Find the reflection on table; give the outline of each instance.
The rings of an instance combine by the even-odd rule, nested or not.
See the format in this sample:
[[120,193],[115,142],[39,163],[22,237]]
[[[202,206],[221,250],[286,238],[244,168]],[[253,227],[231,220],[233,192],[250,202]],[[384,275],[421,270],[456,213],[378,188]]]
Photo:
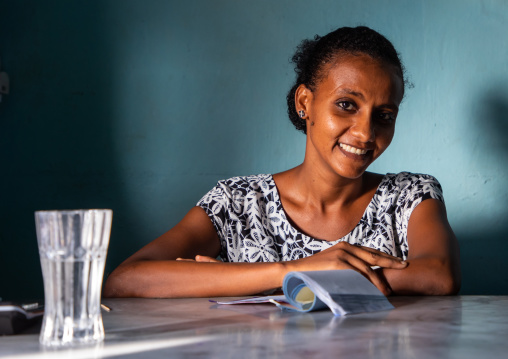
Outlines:
[[475,358],[505,357],[508,348],[508,296],[459,296],[455,297],[393,297],[389,299],[396,308],[390,311],[360,314],[343,317],[334,317],[330,311],[307,313],[284,312],[270,304],[246,305],[219,305],[211,303],[206,299],[105,299],[103,303],[112,308],[112,312],[102,312],[107,339],[102,345],[92,348],[78,348],[62,350],[45,350],[39,347],[37,334],[0,337],[0,357],[19,358],[67,358],[113,357],[150,359],[155,358],[366,358]]

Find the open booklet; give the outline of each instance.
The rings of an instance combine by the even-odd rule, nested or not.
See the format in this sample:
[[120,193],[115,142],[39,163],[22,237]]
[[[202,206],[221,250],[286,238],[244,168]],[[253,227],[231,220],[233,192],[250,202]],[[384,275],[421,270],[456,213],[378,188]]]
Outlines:
[[239,304],[272,302],[282,309],[303,312],[307,312],[322,309],[329,307],[335,316],[341,316],[349,314],[387,310],[394,308],[385,296],[367,279],[359,273],[353,270],[330,270],[326,271],[316,271],[290,272],[285,276],[282,287],[284,295],[256,297],[232,301],[217,301],[218,304]]

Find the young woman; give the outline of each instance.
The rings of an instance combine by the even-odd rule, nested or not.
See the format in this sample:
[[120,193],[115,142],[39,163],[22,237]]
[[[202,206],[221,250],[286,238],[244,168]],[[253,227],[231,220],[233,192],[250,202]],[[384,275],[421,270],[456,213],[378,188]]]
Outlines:
[[433,176],[408,173],[382,175],[366,172],[368,166],[382,154],[393,138],[398,109],[404,94],[404,74],[400,60],[392,44],[380,34],[366,27],[339,29],[321,37],[303,41],[293,58],[298,79],[287,96],[289,117],[297,129],[306,133],[306,150],[303,164],[282,173],[231,178],[220,182],[193,207],[179,224],[140,250],[121,264],[107,279],[104,295],[112,297],[199,297],[252,295],[281,287],[283,278],[287,272],[338,269],[353,269],[364,275],[384,293],[436,295],[455,294],[460,287],[459,247],[448,221],[440,185]]

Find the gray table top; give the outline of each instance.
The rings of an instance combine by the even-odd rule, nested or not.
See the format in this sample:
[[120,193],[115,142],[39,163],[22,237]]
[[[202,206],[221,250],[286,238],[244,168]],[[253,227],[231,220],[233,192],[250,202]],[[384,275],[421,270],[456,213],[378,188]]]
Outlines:
[[96,347],[58,350],[45,350],[39,347],[38,334],[20,335],[0,337],[0,357],[17,358],[119,358],[295,358],[471,358],[493,358],[506,357],[508,350],[508,296],[454,296],[448,297],[391,297],[390,300],[396,309],[389,311],[351,315],[346,317],[334,317],[330,310],[303,314],[284,312],[270,304],[244,305],[217,305],[205,299],[104,299],[103,303],[112,308],[112,312],[102,312],[106,336],[105,342]]

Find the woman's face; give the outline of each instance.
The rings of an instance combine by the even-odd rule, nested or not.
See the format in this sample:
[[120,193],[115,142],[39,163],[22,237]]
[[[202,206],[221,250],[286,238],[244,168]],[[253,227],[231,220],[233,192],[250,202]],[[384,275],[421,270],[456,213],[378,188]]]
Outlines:
[[332,172],[346,178],[357,178],[363,174],[369,165],[383,153],[393,138],[398,108],[403,96],[403,83],[394,66],[384,64],[366,55],[344,55],[324,69],[324,75],[312,91],[302,85],[297,91],[296,98],[297,110],[304,110],[306,114],[307,128],[307,145],[306,158],[323,170]]

